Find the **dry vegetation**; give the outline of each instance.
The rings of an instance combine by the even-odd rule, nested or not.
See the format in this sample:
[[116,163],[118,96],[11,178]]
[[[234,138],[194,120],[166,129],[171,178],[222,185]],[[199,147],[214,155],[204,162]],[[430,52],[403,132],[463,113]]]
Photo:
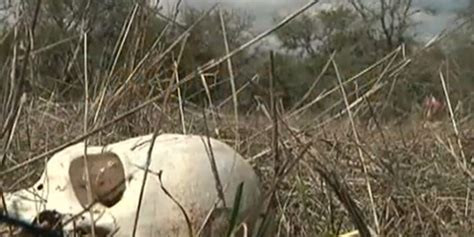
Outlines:
[[[379,58],[380,61],[351,75],[340,75],[338,62],[327,56],[327,70],[333,72],[334,85],[316,96],[310,95],[297,107],[290,109],[282,105],[280,95],[272,86],[280,62],[265,54],[266,68],[260,76],[270,77],[269,87],[260,87],[251,83],[240,83],[219,101],[212,100],[213,82],[202,83],[202,74],[213,71],[216,66],[225,71],[223,83],[231,83],[237,70],[230,60],[242,50],[231,51],[202,66],[200,70],[188,71],[185,75],[181,70],[181,54],[193,29],[183,32],[171,41],[145,50],[130,45],[143,43],[146,36],[133,28],[143,26],[148,11],[137,5],[123,24],[138,21],[124,30],[126,37],[117,37],[116,55],[124,57],[117,65],[102,72],[100,67],[84,59],[94,44],[87,41],[87,34],[81,34],[71,45],[77,48],[76,57],[69,58],[72,69],[68,75],[80,81],[82,95],[75,100],[62,101],[57,95],[63,92],[54,90],[49,93],[27,93],[24,84],[34,87],[38,85],[35,75],[39,75],[35,64],[52,56],[45,48],[55,45],[38,45],[35,40],[34,10],[30,11],[32,18],[21,19],[22,24],[13,27],[11,33],[17,34],[11,52],[2,66],[2,107],[0,113],[3,166],[0,172],[3,190],[12,190],[32,184],[42,170],[44,160],[58,147],[87,138],[90,144],[103,144],[156,131],[165,132],[205,134],[221,139],[234,146],[248,159],[260,176],[269,198],[269,216],[276,217],[273,224],[277,236],[331,236],[357,229],[363,233],[369,228],[383,236],[467,236],[474,233],[473,165],[474,147],[473,120],[455,106],[459,101],[448,100],[455,91],[442,86],[446,78],[455,69],[445,66],[435,69],[437,87],[447,105],[435,122],[429,122],[420,109],[414,109],[400,119],[382,120],[380,115],[387,98],[398,99],[389,96],[396,86],[395,81],[429,55],[430,47],[415,49],[407,55],[403,44]],[[235,98],[243,97],[249,89],[260,89],[261,105],[247,113],[233,103]],[[198,103],[182,96],[176,86],[177,80],[180,88],[190,81],[196,81],[201,87],[200,96],[206,103]],[[311,103],[329,99],[340,114],[333,109],[315,112]],[[169,100],[165,104],[164,95],[171,92]],[[361,90],[352,90],[356,81]],[[412,106],[420,108],[421,104],[415,101]],[[120,49],[122,39],[127,48]],[[225,42],[223,35],[213,35],[220,38]],[[142,78],[154,78],[146,82]]]

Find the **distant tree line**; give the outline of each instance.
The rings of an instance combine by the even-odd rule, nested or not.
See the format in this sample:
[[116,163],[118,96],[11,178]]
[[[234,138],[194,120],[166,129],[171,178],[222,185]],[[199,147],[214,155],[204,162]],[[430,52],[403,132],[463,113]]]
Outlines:
[[[202,20],[190,33],[183,44],[179,44],[171,50],[171,57],[159,57],[187,28],[197,21],[205,11],[191,8],[180,9],[177,22],[172,20],[173,16],[164,16],[158,8],[125,0],[90,1],[68,0],[42,1],[34,41],[27,35],[35,8],[35,1],[24,1],[10,8],[11,19],[28,19],[3,25],[1,30],[0,55],[4,74],[12,78],[19,67],[11,62],[21,62],[27,42],[32,45],[31,60],[27,75],[28,92],[33,95],[70,101],[83,99],[84,75],[84,55],[87,55],[90,97],[100,97],[104,87],[116,92],[125,82],[138,96],[160,93],[166,84],[197,69],[201,65],[226,53],[219,11],[215,10]],[[344,80],[362,71],[403,45],[403,53],[396,59],[413,56],[424,44],[417,39],[412,16],[420,11],[414,8],[411,0],[378,0],[369,5],[368,1],[350,0],[349,4],[322,11],[303,14],[274,33],[281,44],[275,59],[275,83],[284,107],[288,109],[300,103],[308,102],[338,84],[333,66],[326,65],[332,53]],[[474,52],[473,34],[474,30],[473,9],[474,1],[470,1],[469,6],[459,12],[459,19],[466,22],[461,29],[451,34],[441,42],[424,50],[406,67],[402,70],[376,98],[392,98],[383,104],[374,104],[374,108],[382,108],[387,117],[408,113],[428,95],[443,96],[439,80],[440,68],[446,75],[454,101],[463,101],[465,109],[470,109],[474,80],[472,63]],[[233,74],[238,88],[248,83],[251,78],[258,77],[240,96],[239,105],[244,110],[251,107],[260,88],[267,88],[269,84],[268,51],[258,47],[232,57]],[[211,71],[205,72],[181,88],[182,96],[191,102],[200,103],[208,98],[203,84],[210,86],[212,99],[218,103],[231,95],[230,74],[227,64],[222,64]],[[253,16],[229,9],[222,12],[229,46],[231,50],[252,38]],[[346,89],[353,101],[370,89],[363,87],[364,82],[382,75],[381,80],[390,80],[383,72],[389,61],[364,74],[363,78],[348,84]],[[314,112],[325,110],[341,99],[337,92],[311,106]],[[87,32],[88,54],[83,53],[83,32]],[[7,91],[12,85],[11,80],[4,79],[0,90]],[[304,97],[309,88],[314,88],[308,96]],[[141,61],[146,56],[149,60]]]

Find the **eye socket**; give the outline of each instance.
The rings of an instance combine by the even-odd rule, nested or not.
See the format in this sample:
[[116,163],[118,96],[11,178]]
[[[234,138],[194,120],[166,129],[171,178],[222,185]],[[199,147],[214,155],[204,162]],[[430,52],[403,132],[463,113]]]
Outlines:
[[37,191],[38,189],[39,191],[43,189],[43,184],[39,184],[37,187]]

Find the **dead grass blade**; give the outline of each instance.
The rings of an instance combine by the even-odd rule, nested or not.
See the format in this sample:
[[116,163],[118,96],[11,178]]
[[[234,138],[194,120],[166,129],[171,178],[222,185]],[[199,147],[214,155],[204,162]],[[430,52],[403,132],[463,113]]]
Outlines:
[[207,123],[206,114],[204,110],[203,110],[202,114],[203,114],[205,130],[206,141],[205,141],[201,138],[204,145],[206,149],[211,167],[211,170],[213,174],[216,184],[216,190],[218,194],[218,196],[222,203],[225,209],[225,207],[227,207],[222,183],[220,178],[215,159],[213,151],[211,144],[209,130]]
[[[134,237],[136,234],[137,229],[138,225],[140,210],[141,210],[142,200],[144,195],[148,172],[151,161],[152,152],[154,147],[155,141],[161,127],[162,118],[162,114],[159,115],[151,140],[151,142],[149,150],[148,150],[145,170],[142,182],[139,196],[139,200],[137,205],[137,209],[134,221],[134,225],[132,235]],[[168,102],[173,90],[174,90],[174,80],[172,80],[170,85],[167,89],[164,100],[163,104],[163,108],[166,108],[168,106]]]
[[[232,94],[232,98],[234,110],[235,128],[235,144],[234,148],[238,150],[239,148],[240,137],[239,132],[239,126],[238,105],[238,101],[236,87],[231,57],[227,59],[227,63],[229,74],[230,82]],[[226,28],[223,15],[221,10],[219,10],[219,14],[224,43],[226,54],[229,54],[230,51],[228,43],[227,36]]]
[[[365,175],[367,190],[369,196],[373,214],[374,222],[376,228],[377,234],[380,233],[379,220],[377,213],[376,207],[373,196],[372,189],[368,175],[367,164],[365,160],[364,155],[360,147],[360,142],[359,137],[352,114],[351,110],[349,107],[350,105],[344,88],[342,83],[342,79],[335,61],[331,60],[334,67],[341,92],[346,106],[346,110],[351,124],[353,135],[356,142],[358,150],[358,154],[362,165],[363,171]],[[337,186],[337,183],[332,184]]]
[[190,218],[183,206],[174,198],[168,190],[164,187],[161,179],[162,173],[162,171],[160,171],[160,172],[158,175],[159,183],[160,181],[160,186],[161,188],[170,199],[178,206],[180,210],[183,214],[185,218],[188,229],[188,233],[189,237],[193,237],[194,235],[194,233]]

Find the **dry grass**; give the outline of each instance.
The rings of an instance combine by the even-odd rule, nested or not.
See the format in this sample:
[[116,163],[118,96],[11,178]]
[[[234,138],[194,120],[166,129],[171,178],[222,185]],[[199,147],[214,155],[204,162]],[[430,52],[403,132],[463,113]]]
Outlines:
[[[288,131],[283,131],[278,138],[281,144],[281,163],[294,161],[306,143],[311,141],[311,148],[284,177],[276,187],[277,211],[279,215],[278,232],[282,235],[312,236],[316,234],[336,232],[341,228],[347,230],[354,229],[353,223],[346,209],[327,182],[317,172],[321,168],[338,179],[362,212],[366,223],[372,226],[370,201],[367,195],[364,174],[358,155],[358,148],[362,149],[367,158],[367,173],[371,183],[382,236],[394,236],[398,234],[405,236],[420,235],[457,234],[472,233],[474,224],[472,219],[473,205],[472,200],[466,200],[466,192],[470,178],[459,165],[451,152],[448,144],[455,148],[456,139],[447,120],[432,131],[418,126],[405,125],[401,126],[395,125],[383,127],[379,130],[369,130],[364,127],[358,127],[360,142],[359,146],[354,140],[346,120],[342,119],[330,123],[321,128],[321,133],[306,133],[297,142]],[[14,149],[11,154],[15,161],[20,163],[34,154],[40,154],[76,137],[81,135],[81,124],[77,122],[83,112],[83,106],[57,103],[44,110],[45,102],[35,101],[19,124],[18,134],[14,140]],[[247,118],[243,117],[239,126],[239,132],[242,142],[239,150],[251,163],[261,177],[266,190],[270,189],[274,174],[272,152],[262,154],[271,144],[271,131],[263,132],[261,128],[269,123],[268,119],[260,115],[253,115]],[[152,132],[151,124],[160,112],[157,108],[148,108],[122,121],[90,138],[90,144],[103,144],[117,141],[128,137]],[[18,188],[30,185],[41,172],[42,162],[36,162],[31,165],[1,178],[6,189]],[[232,114],[221,115],[221,123],[215,126],[220,131],[220,135],[213,134],[231,145],[235,141],[233,129],[235,125],[231,122]],[[163,122],[162,132],[179,132],[181,128],[177,113],[168,115],[170,119]],[[188,113],[188,120],[195,120],[190,133],[204,134],[204,126],[199,116]],[[472,159],[474,152],[474,140],[465,139],[465,155]],[[461,126],[469,128],[474,124],[470,122]],[[472,132],[466,129],[467,137],[474,136]],[[43,117],[50,118],[46,120],[38,119]],[[455,149],[456,155],[460,151]]]
[[[195,72],[185,76],[177,75],[177,68],[169,69],[173,72],[162,90],[137,84],[131,78],[161,65],[147,64],[168,57],[171,48],[186,44],[188,29],[167,49],[147,54],[135,69],[122,81],[103,85],[98,95],[86,103],[82,101],[65,103],[53,98],[29,97],[22,101],[18,119],[7,129],[14,130],[13,136],[2,136],[2,144],[9,144],[5,151],[5,165],[0,172],[3,189],[12,190],[30,185],[38,178],[44,164],[44,154],[77,138],[87,138],[90,145],[106,144],[134,136],[157,132],[208,134],[220,139],[237,148],[253,166],[261,178],[266,193],[274,198],[268,203],[270,212],[277,213],[273,228],[278,236],[331,236],[357,229],[362,233],[375,230],[381,236],[465,236],[474,232],[474,202],[472,197],[474,150],[473,120],[457,121],[456,116],[443,118],[434,126],[425,126],[425,121],[415,115],[402,122],[379,124],[374,110],[370,124],[358,117],[359,111],[372,108],[370,104],[385,101],[367,101],[379,92],[389,90],[391,81],[417,56],[410,58],[399,56],[402,46],[374,65],[347,79],[341,78],[340,84],[321,95],[288,111],[280,108],[278,95],[269,90],[264,106],[250,114],[239,113],[235,103],[239,89],[232,84],[233,93],[225,105],[217,106],[211,103],[205,110],[184,100],[170,81],[181,85],[191,80],[201,80]],[[335,106],[342,108],[341,113],[332,114],[328,111],[316,114],[308,112],[309,104],[335,94],[342,98]],[[231,57],[271,33],[271,29],[234,51],[227,49],[227,55],[205,64],[202,71],[226,61],[232,72]],[[347,82],[356,80],[366,89],[364,94],[357,97],[343,89]],[[171,92],[169,103],[163,103],[163,95],[168,88]],[[20,165],[33,157],[38,159],[26,166]],[[369,76],[375,67],[381,72],[374,77]],[[174,67],[179,67],[179,60],[174,60]],[[209,92],[212,85],[202,85]],[[5,111],[0,118],[7,122]],[[337,67],[332,57],[328,62]]]

